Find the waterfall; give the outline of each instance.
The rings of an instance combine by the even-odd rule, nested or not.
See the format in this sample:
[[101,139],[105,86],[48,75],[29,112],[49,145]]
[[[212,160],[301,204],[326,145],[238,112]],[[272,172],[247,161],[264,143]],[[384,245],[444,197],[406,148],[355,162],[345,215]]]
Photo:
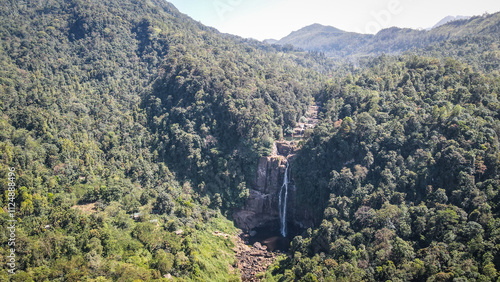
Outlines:
[[279,195],[279,204],[280,226],[280,231],[282,236],[286,238],[286,218],[287,204],[288,186],[289,182],[288,177],[288,172],[289,164],[287,160],[284,176],[283,183],[280,190]]

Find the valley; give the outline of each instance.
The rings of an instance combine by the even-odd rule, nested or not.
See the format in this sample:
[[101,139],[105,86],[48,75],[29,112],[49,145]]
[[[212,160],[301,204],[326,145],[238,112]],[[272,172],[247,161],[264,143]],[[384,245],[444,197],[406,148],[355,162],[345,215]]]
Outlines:
[[[0,225],[4,231],[16,220],[15,274],[6,267],[0,268],[0,281],[470,281],[497,281],[500,277],[500,50],[500,13],[488,14],[447,22],[428,31],[390,28],[371,36],[347,32],[331,27],[312,24],[273,44],[222,33],[179,12],[171,3],[160,0],[92,0],[0,1],[0,181],[2,185]],[[0,232],[1,259],[12,254],[5,234]],[[15,170],[16,197],[7,189]],[[16,204],[15,216],[7,207]]]

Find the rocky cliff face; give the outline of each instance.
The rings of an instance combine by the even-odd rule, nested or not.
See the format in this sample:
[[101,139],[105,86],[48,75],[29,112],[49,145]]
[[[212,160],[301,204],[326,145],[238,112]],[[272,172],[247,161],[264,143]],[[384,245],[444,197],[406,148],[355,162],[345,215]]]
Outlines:
[[[294,153],[297,149],[295,142],[287,141],[274,142],[273,152],[271,156],[263,157],[259,160],[256,176],[244,208],[235,212],[233,217],[237,226],[245,231],[249,231],[257,227],[264,225],[268,222],[279,219],[278,196],[283,180],[287,160],[293,162]],[[297,212],[294,212],[295,187],[291,184],[290,203],[288,209],[291,215],[297,215]],[[301,222],[297,225],[301,226],[308,225]],[[303,215],[297,218],[305,218]]]
[[[287,161],[293,165],[294,156],[298,149],[297,145],[297,141],[278,141],[273,144],[272,156],[262,157],[259,161],[256,175],[254,181],[244,208],[233,213],[233,218],[237,226],[247,232],[257,227],[263,226],[269,222],[279,220],[279,192],[282,185]],[[302,228],[312,227],[315,221],[312,215],[312,212],[296,205],[296,189],[293,183],[293,168],[290,175],[289,193],[287,211],[287,221],[292,223],[296,226]],[[307,121],[303,123],[298,123],[291,137],[298,141],[303,137],[304,129],[313,129],[318,123],[318,113],[319,107],[316,103],[310,106],[307,116]]]
[[248,231],[265,223],[279,218],[277,202],[278,204],[278,195],[286,165],[286,157],[279,155],[273,155],[275,156],[262,157],[259,161],[256,176],[244,208],[233,214],[236,225],[243,230]]

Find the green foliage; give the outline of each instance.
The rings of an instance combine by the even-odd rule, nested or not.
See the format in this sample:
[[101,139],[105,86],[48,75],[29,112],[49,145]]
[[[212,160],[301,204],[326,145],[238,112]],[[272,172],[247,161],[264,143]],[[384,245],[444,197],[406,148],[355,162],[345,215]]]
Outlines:
[[[293,239],[291,257],[282,256],[263,277],[271,281],[389,280],[394,281],[451,280],[498,280],[500,227],[499,158],[499,100],[497,15],[475,18],[464,24],[467,36],[458,36],[450,25],[423,37],[427,48],[417,52],[426,56],[381,57],[358,60],[356,66],[330,61],[323,54],[299,52],[290,46],[273,46],[220,33],[186,17],[165,1],[77,1],[0,1],[0,176],[2,208],[8,203],[8,168],[15,167],[18,273],[8,278],[5,270],[0,271],[0,279],[16,281],[160,281],[166,274],[179,281],[227,281],[238,280],[232,240],[216,235],[215,230],[234,235],[237,231],[226,218],[249,197],[258,158],[271,153],[273,142],[291,131],[304,116],[313,99],[322,104],[321,123],[312,131],[307,131],[293,168],[297,194],[297,205],[317,219],[316,226]],[[368,51],[379,52],[395,41],[382,39],[402,32],[388,29]],[[0,212],[0,225],[5,231],[10,216]],[[0,233],[0,245],[5,246],[8,238]],[[418,35],[404,45],[423,39]],[[455,34],[447,41],[445,33]],[[7,248],[0,249],[3,258]]]
[[[238,272],[230,273],[229,266],[235,263],[230,241],[213,236],[211,225],[214,220],[234,234],[226,219],[214,219],[220,210],[226,214],[244,202],[248,195],[258,157],[270,153],[273,141],[283,136],[282,127],[292,127],[305,112],[322,80],[319,72],[329,66],[325,58],[221,34],[186,17],[165,1],[103,1],[57,0],[20,3],[2,0],[0,16],[0,178],[2,182],[2,206],[6,208],[7,198],[5,191],[8,167],[16,168],[18,232],[19,281],[65,280],[126,281],[159,279],[168,274],[186,280],[198,280],[208,277],[223,281],[237,278]],[[7,214],[0,214],[2,226],[6,226]],[[2,246],[7,238],[1,237]]]
[[322,96],[324,119],[305,143],[294,163],[297,197],[304,209],[314,212],[318,227],[292,243],[292,249],[296,255],[277,265],[272,275],[286,274],[287,269],[295,269],[295,280],[311,279],[313,273],[319,279],[326,279],[332,271],[338,279],[380,281],[424,281],[460,279],[481,279],[488,282],[499,278],[496,270],[499,265],[497,247],[499,210],[497,205],[499,185],[499,112],[496,107],[500,86],[497,74],[473,71],[470,67],[452,59],[438,60],[424,57],[410,56],[391,58],[382,55],[351,76],[327,83]]

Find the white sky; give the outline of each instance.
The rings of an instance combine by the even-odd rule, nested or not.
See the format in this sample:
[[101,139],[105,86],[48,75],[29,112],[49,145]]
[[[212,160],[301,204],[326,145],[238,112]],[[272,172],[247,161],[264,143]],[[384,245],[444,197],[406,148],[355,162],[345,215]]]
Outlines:
[[395,26],[399,27],[422,28],[431,27],[443,18],[449,15],[462,15],[466,16],[481,15],[486,12],[493,13],[500,11],[500,0],[494,0],[395,0],[309,0],[305,1],[295,0],[167,0],[178,8],[181,12],[206,25],[214,27],[220,31],[260,40],[273,38],[279,39],[298,29],[314,23],[333,26],[346,31],[352,31],[364,33],[374,33],[380,29]]

